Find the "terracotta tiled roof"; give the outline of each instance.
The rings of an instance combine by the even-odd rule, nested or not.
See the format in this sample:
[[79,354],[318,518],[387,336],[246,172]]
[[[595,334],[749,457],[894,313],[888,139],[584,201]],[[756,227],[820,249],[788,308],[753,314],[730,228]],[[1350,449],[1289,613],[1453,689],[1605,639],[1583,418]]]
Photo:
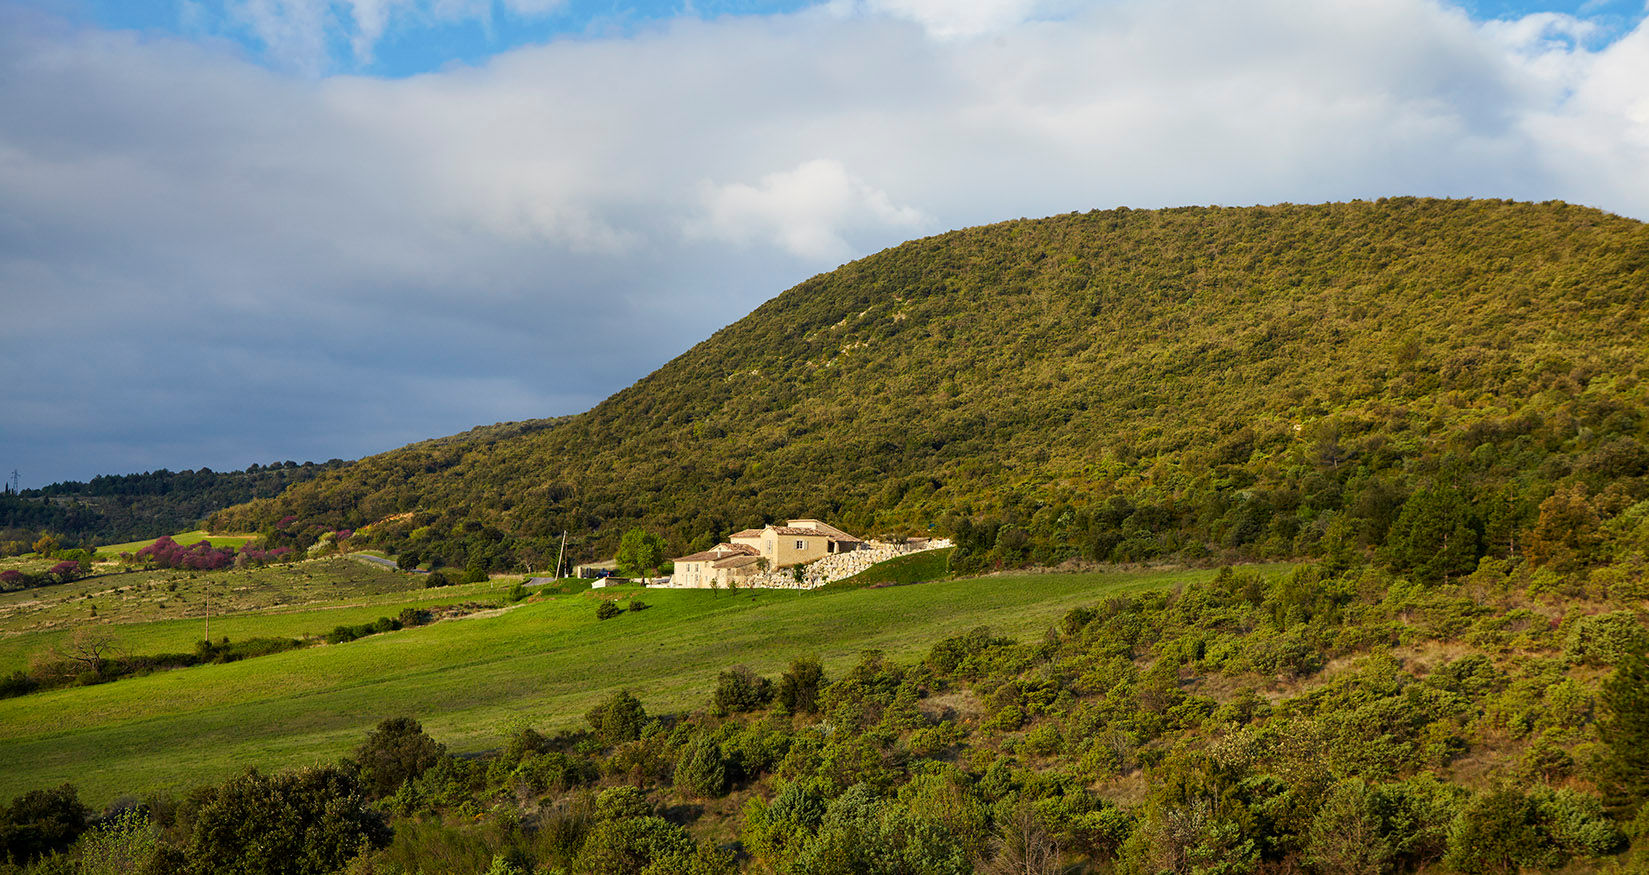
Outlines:
[[811,536],[816,537],[825,536],[825,533],[811,528],[806,528],[786,526],[773,526],[772,528],[776,534],[787,536]]
[[[812,524],[812,528],[819,533],[829,536],[834,540],[852,542],[861,542],[858,538],[842,530],[816,520],[806,520],[805,522]],[[802,520],[791,520],[792,524],[803,522]]]
[[732,569],[741,568],[753,565],[759,562],[760,558],[756,556],[744,555],[736,555],[714,562],[713,567]]
[[724,543],[708,550],[673,559],[672,562],[710,561],[720,559],[734,555],[759,556],[759,551],[747,545],[736,545]]
[[746,529],[733,534],[730,538],[749,538],[762,536],[763,529]]

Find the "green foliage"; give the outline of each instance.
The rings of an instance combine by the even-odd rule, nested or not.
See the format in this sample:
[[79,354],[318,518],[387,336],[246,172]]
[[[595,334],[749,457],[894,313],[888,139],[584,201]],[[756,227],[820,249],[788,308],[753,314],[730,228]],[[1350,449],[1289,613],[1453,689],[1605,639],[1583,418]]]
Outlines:
[[85,829],[90,812],[79,800],[77,791],[72,785],[64,784],[54,789],[31,790],[11,800],[0,813],[0,861],[19,864],[24,864],[70,847]]
[[791,714],[811,714],[817,710],[819,693],[825,682],[824,669],[816,657],[801,657],[793,660],[787,670],[781,675],[776,695],[777,702],[783,712]]
[[361,782],[371,798],[381,798],[395,792],[405,781],[416,778],[446,756],[445,748],[425,733],[420,722],[405,716],[383,719],[354,752],[354,761],[359,765]]
[[633,528],[625,533],[620,542],[615,558],[619,567],[632,577],[639,578],[655,574],[665,561],[666,544],[663,538],[655,533],[642,528]]
[[766,706],[773,697],[773,686],[770,680],[758,675],[746,666],[739,665],[720,673],[713,699],[713,712],[722,716],[730,714],[752,711]]
[[349,772],[331,766],[267,776],[251,771],[220,786],[203,791],[191,819],[188,842],[184,849],[190,872],[217,875],[321,875],[336,871],[359,852],[386,845],[391,833],[380,814],[368,807],[366,790]]
[[1614,672],[1603,684],[1599,698],[1602,713],[1597,730],[1610,751],[1602,770],[1609,807],[1624,819],[1637,812],[1649,810],[1644,804],[1649,798],[1649,654],[1639,649],[1624,655]]
[[605,620],[617,617],[624,613],[624,609],[620,607],[615,601],[607,599],[603,599],[598,601],[596,608],[596,616],[598,620]]
[[260,530],[291,514],[301,526],[359,527],[401,510],[417,517],[368,535],[388,550],[427,546],[456,565],[478,552],[493,569],[550,552],[565,529],[574,556],[610,556],[627,530],[647,529],[678,550],[757,520],[818,514],[818,496],[828,496],[842,526],[865,533],[933,530],[953,536],[952,572],[1064,562],[1322,556],[1345,568],[1375,556],[1427,583],[1471,574],[1479,557],[1522,558],[1525,548],[1559,571],[1603,559],[1591,534],[1649,494],[1649,441],[1641,414],[1649,388],[1642,362],[1649,226],[1564,203],[1397,199],[1314,206],[1099,211],[966,229],[904,244],[803,282],[585,414],[491,427],[382,454],[216,516],[219,528]]
[[587,719],[596,736],[605,744],[612,745],[634,740],[640,737],[641,731],[648,717],[640,702],[625,689],[613,694],[587,713]]
[[209,469],[174,472],[165,469],[141,474],[98,476],[87,482],[61,482],[15,494],[0,493],[0,533],[6,538],[33,540],[49,533],[47,556],[64,544],[106,544],[150,538],[186,530],[213,512],[251,500],[272,498],[291,485],[311,480],[321,472],[343,466],[341,459],[322,464],[285,462],[268,465],[254,464],[243,471],[214,472]]
[[698,735],[684,747],[675,767],[674,780],[676,785],[689,794],[703,798],[716,798],[725,795],[731,787],[732,777],[732,765],[715,736]]
[[136,807],[125,809],[89,830],[79,842],[79,875],[134,875],[143,871],[154,860],[159,847],[158,835],[145,811]]

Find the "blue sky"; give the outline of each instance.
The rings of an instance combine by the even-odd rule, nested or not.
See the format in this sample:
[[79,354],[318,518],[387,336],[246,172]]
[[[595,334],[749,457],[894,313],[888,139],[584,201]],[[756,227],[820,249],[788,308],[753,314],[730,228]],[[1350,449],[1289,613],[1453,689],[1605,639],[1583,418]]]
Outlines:
[[0,0],[0,314],[0,470],[18,469],[26,485],[159,468],[241,468],[253,462],[356,457],[488,423],[580,412],[807,277],[911,238],[999,220],[1097,208],[1333,201],[1394,195],[1560,199],[1649,220],[1649,29],[1641,2],[1458,5],[1431,0],[839,0],[805,6],[707,0],[689,6],[541,0]]
[[[275,67],[299,66],[312,75],[347,73],[397,77],[437,71],[454,64],[476,65],[501,52],[558,38],[597,38],[632,33],[660,22],[684,16],[705,19],[733,16],[787,14],[814,4],[797,0],[698,0],[694,2],[631,3],[578,0],[372,0],[364,5],[384,9],[388,25],[381,37],[373,40],[370,55],[363,55],[352,42],[363,33],[352,0],[264,0],[260,3],[230,0],[37,0],[38,6],[107,28],[230,39],[242,45],[249,55]],[[1510,19],[1552,11],[1588,20],[1599,26],[1591,41],[1606,40],[1623,32],[1644,18],[1644,4],[1638,0],[1555,0],[1543,3],[1524,0],[1469,0],[1458,5],[1477,20]],[[325,63],[313,65],[280,57],[280,48],[260,33],[248,10],[261,5],[273,9],[315,7],[327,23]],[[1053,18],[1069,12],[1070,4],[1051,4],[1046,13]]]

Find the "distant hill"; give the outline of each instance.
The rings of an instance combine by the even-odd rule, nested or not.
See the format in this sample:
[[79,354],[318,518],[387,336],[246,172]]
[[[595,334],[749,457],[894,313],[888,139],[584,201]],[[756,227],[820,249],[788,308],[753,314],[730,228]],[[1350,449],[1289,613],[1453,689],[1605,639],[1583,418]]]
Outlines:
[[68,544],[105,544],[151,538],[188,529],[215,511],[256,498],[276,496],[293,484],[307,481],[322,471],[344,465],[340,459],[323,464],[287,462],[251,465],[242,471],[215,472],[207,468],[175,472],[165,469],[135,474],[97,476],[86,482],[67,481],[21,492],[0,494],[0,542],[16,541],[29,542],[48,531],[65,537]]
[[[1258,558],[1368,550],[1421,577],[1452,575],[1484,555],[1560,547],[1538,532],[1542,505],[1559,493],[1595,529],[1648,496],[1649,226],[1571,204],[1401,198],[1330,205],[1099,211],[965,229],[896,246],[795,286],[586,413],[561,420],[499,426],[371,457],[212,517],[220,530],[263,529],[295,539],[411,513],[367,530],[385,548],[479,565],[540,564],[565,529],[578,556],[608,553],[626,527],[647,525],[685,551],[764,520],[810,515],[865,534],[941,530],[958,538],[958,568],[1090,560]],[[1560,548],[1593,551],[1596,539]]]

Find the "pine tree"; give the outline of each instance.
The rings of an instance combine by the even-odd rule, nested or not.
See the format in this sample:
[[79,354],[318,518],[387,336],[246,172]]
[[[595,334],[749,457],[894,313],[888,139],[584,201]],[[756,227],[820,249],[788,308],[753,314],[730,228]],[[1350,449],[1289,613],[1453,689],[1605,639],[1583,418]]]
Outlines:
[[1621,818],[1630,818],[1649,797],[1649,656],[1640,650],[1624,657],[1611,677],[1604,682],[1600,694],[1603,716],[1599,724],[1600,735],[1610,749],[1604,769],[1603,782],[1606,802],[1612,813]]

